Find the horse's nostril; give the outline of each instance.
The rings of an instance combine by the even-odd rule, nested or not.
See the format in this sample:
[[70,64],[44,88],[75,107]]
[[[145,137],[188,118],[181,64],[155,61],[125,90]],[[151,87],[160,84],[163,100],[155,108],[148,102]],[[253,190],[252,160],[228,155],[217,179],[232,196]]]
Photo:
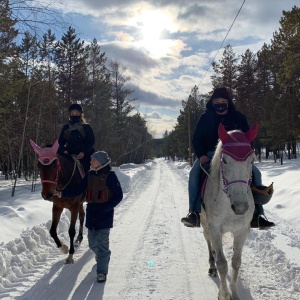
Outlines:
[[235,212],[236,211],[235,208],[234,204],[231,204],[231,209]]
[[42,196],[44,200],[48,200],[52,201],[53,199],[53,194],[51,193],[46,194],[48,195],[43,195],[42,193]]

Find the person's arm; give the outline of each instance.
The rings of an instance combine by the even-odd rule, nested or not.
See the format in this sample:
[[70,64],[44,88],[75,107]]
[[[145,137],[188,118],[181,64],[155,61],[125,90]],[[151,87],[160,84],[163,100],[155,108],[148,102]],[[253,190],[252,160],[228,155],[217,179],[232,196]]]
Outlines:
[[198,158],[200,158],[202,156],[206,155],[206,150],[204,147],[204,133],[206,129],[205,118],[203,114],[199,119],[197,123],[196,128],[193,135],[192,142],[194,151],[197,157]]
[[64,153],[64,151],[66,151],[65,143],[66,145],[66,139],[64,138],[64,134],[67,129],[68,129],[69,125],[67,123],[62,129],[58,140],[59,146],[58,152],[60,153]]
[[102,204],[102,207],[105,212],[109,212],[110,211],[120,203],[123,198],[123,192],[119,181],[115,173],[116,172],[110,172],[110,173],[107,178],[106,184],[107,186],[111,191],[113,195],[111,199],[109,201]]
[[84,145],[83,150],[84,154],[86,154],[90,152],[93,148],[95,144],[95,139],[93,130],[90,124],[84,124],[84,130],[85,134],[84,141]]

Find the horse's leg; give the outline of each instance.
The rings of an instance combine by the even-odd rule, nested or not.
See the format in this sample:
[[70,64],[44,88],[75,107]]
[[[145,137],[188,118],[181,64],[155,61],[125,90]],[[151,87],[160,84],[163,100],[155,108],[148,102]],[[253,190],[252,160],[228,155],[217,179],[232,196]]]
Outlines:
[[239,300],[239,298],[237,294],[237,281],[239,269],[241,265],[241,263],[242,249],[245,241],[246,241],[249,231],[248,229],[247,231],[243,231],[238,233],[234,235],[233,249],[232,264],[232,276],[230,284],[230,288],[232,293],[232,299],[235,300]]
[[220,279],[219,298],[219,300],[230,300],[231,296],[228,288],[226,278],[228,271],[228,266],[223,250],[222,241],[222,237],[221,232],[220,234],[216,228],[214,228],[210,227],[210,231],[212,242],[212,248],[215,252],[215,257],[217,268],[219,275]]
[[60,240],[57,235],[57,228],[63,208],[61,207],[59,207],[54,204],[53,203],[52,212],[52,223],[49,232],[51,236],[54,240],[57,246],[63,254],[68,252],[68,248],[66,245],[62,244]]
[[75,242],[75,246],[76,246],[80,245],[83,239],[83,227],[85,216],[84,208],[83,207],[83,203],[80,203],[79,206],[79,220],[80,224],[79,228],[79,232]]
[[211,243],[210,240],[206,239],[207,245],[208,245],[209,257],[209,266],[210,266],[208,271],[208,275],[212,277],[216,277],[217,275],[217,269],[215,263],[214,251],[212,251]]
[[209,266],[208,275],[214,277],[218,276],[217,275],[217,271],[215,263],[214,253],[212,250],[209,232],[207,223],[206,219],[206,215],[204,211],[202,211],[201,214],[201,219],[200,217],[202,228],[203,226],[203,232],[205,239],[207,243],[209,255]]
[[78,209],[79,209],[78,205],[75,205],[70,208],[71,216],[70,225],[68,233],[69,233],[70,242],[69,255],[66,261],[66,264],[69,264],[74,263],[73,255],[75,251],[74,246],[74,239],[76,232],[76,231],[75,227],[78,215]]

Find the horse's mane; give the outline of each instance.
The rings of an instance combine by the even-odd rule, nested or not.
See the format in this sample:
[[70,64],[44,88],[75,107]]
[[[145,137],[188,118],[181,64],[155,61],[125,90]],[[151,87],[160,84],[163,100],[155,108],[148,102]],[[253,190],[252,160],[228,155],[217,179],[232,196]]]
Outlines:
[[223,145],[221,140],[219,140],[213,157],[211,163],[210,174],[212,178],[215,178],[215,180],[219,180],[220,172],[220,157],[222,148],[222,144]]
[[[223,144],[221,140],[219,140],[217,145],[216,148],[214,155],[212,159],[210,173],[212,177],[219,180],[221,163],[220,157],[222,150],[222,146]],[[232,137],[235,132],[243,132],[239,130],[233,130],[228,132],[228,134]]]
[[57,157],[61,160],[59,161],[65,160],[69,161],[74,162],[74,161],[71,155],[63,153],[57,153]]

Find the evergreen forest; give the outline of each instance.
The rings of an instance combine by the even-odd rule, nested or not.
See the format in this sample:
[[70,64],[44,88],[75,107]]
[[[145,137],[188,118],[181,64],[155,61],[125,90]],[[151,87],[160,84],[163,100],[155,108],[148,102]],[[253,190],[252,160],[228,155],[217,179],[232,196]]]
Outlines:
[[[53,143],[58,137],[63,125],[68,122],[68,106],[73,103],[79,103],[83,106],[86,121],[92,125],[96,140],[95,148],[106,151],[110,154],[114,167],[126,163],[142,163],[154,157],[193,159],[191,139],[199,117],[205,110],[205,106],[214,88],[224,86],[230,91],[237,109],[247,116],[250,126],[258,121],[259,127],[259,134],[253,145],[259,158],[262,149],[266,149],[266,157],[272,150],[275,158],[279,158],[285,152],[288,158],[295,158],[300,134],[300,8],[295,6],[289,11],[283,11],[278,30],[274,32],[270,44],[266,44],[256,53],[248,49],[241,55],[236,54],[233,47],[229,44],[224,48],[221,60],[212,62],[211,67],[213,71],[211,76],[212,90],[208,93],[201,93],[201,85],[192,87],[190,94],[183,100],[177,121],[172,131],[166,131],[162,139],[155,139],[148,129],[146,121],[135,109],[134,91],[129,88],[130,78],[126,72],[126,68],[117,61],[108,61],[106,53],[102,51],[96,39],[87,45],[79,36],[74,28],[69,26],[61,36],[56,36],[50,28],[37,35],[16,17],[9,1],[2,1],[0,7],[0,169],[7,179],[15,180],[21,176],[29,179],[36,171],[36,159],[28,140],[33,139],[38,145],[43,146]],[[23,26],[17,26],[20,21]],[[20,33],[20,28],[26,29]]]
[[[227,45],[224,50],[220,61],[212,63],[213,73],[211,80],[213,88],[225,86],[230,91],[237,109],[246,115],[250,126],[257,122],[259,126],[259,134],[253,144],[258,158],[261,158],[261,150],[265,149],[266,158],[269,158],[271,151],[275,160],[282,158],[283,154],[290,159],[296,157],[298,143],[300,135],[300,8],[295,6],[289,11],[284,11],[279,23],[281,27],[273,33],[273,37],[270,44],[264,44],[257,54],[248,49],[241,55],[237,56],[231,45]],[[163,140],[164,156],[173,158],[178,157],[186,159],[191,158],[193,154],[190,141],[200,115],[205,111],[205,106],[212,92],[207,94],[201,92],[201,86],[194,86],[186,100],[182,100],[182,107],[173,131],[165,132]]]

